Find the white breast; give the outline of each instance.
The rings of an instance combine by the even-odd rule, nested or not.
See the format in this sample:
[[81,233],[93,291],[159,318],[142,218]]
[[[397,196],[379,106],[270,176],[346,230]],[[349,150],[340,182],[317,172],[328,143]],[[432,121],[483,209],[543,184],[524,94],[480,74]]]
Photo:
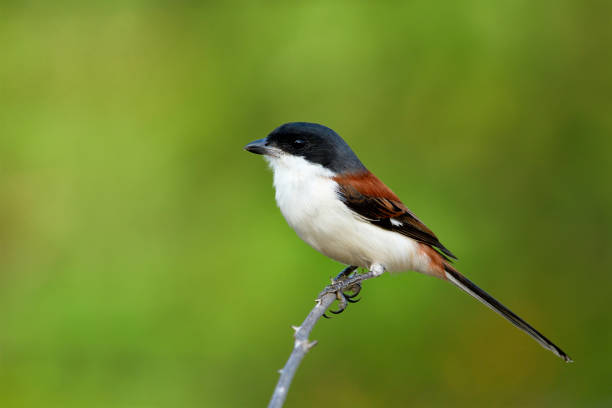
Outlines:
[[371,224],[349,209],[338,197],[338,185],[332,178],[336,174],[320,165],[311,163],[300,157],[289,155],[282,155],[278,157],[266,157],[274,172],[274,182],[277,204],[288,223],[304,241],[323,254],[344,264],[370,268],[372,264],[378,263],[383,265],[387,271],[413,270],[428,273],[429,267],[429,258],[419,250],[417,242],[398,233],[385,230]]

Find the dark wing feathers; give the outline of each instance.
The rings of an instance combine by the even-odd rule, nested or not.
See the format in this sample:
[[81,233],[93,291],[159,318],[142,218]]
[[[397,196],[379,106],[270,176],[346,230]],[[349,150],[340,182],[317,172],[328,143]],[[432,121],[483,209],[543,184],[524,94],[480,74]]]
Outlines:
[[375,225],[385,229],[400,233],[406,236],[431,246],[437,249],[445,255],[451,258],[457,259],[438,239],[434,233],[413,214],[407,208],[384,184],[377,179],[374,179],[388,190],[387,197],[367,195],[360,191],[361,184],[353,183],[351,179],[335,179],[338,183],[339,187],[338,193],[342,201],[352,210]]

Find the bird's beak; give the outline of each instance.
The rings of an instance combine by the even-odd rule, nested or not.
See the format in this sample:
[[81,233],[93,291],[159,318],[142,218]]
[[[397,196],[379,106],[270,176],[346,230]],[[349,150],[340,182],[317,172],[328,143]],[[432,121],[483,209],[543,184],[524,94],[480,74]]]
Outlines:
[[263,139],[256,140],[244,146],[244,150],[248,151],[252,153],[263,155],[268,154],[270,149],[266,146],[267,139],[263,137]]

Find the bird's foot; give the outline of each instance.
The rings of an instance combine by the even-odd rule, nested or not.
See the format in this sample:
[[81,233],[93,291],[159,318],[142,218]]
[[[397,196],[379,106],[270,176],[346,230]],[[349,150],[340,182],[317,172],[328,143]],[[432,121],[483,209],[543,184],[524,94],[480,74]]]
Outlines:
[[[333,279],[331,284],[326,287],[318,296],[319,300],[323,296],[329,293],[335,294],[338,301],[339,309],[337,310],[330,310],[331,313],[336,314],[340,314],[345,310],[349,303],[356,303],[361,299],[353,299],[358,295],[361,290],[361,275],[357,273],[354,273],[358,266],[348,266],[334,279]],[[331,318],[325,314],[324,314],[324,318]]]
[[[338,290],[335,292],[336,298],[338,301],[338,310],[329,310],[329,312],[335,314],[339,314],[346,310],[349,303],[357,303],[362,299],[353,299],[358,295],[361,290],[361,284],[358,282],[345,289]],[[324,314],[324,317],[328,318],[330,317]],[[347,293],[351,291],[353,293]]]
[[[361,292],[361,282],[364,280],[377,277],[383,274],[385,270],[384,266],[380,264],[373,264],[370,268],[369,272],[363,274],[353,273],[357,268],[357,266],[350,266],[344,269],[319,295],[317,299],[321,299],[325,295],[331,293],[335,294],[339,304],[339,310],[330,310],[331,313],[338,314],[344,311],[348,305],[348,303],[356,303],[361,299],[353,299]],[[330,318],[326,314],[322,314],[326,318]],[[352,292],[351,294],[347,294],[346,292]]]

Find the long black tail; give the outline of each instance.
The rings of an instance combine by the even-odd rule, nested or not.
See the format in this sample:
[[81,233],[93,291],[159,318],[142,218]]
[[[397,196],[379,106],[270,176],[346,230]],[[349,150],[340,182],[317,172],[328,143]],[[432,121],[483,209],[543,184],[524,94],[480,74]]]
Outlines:
[[573,362],[573,360],[563,351],[530,325],[511,311],[490,295],[449,265],[446,265],[445,269],[447,279],[455,285],[481,302],[505,318],[514,325],[525,332],[537,341],[543,347],[549,350],[567,362]]

